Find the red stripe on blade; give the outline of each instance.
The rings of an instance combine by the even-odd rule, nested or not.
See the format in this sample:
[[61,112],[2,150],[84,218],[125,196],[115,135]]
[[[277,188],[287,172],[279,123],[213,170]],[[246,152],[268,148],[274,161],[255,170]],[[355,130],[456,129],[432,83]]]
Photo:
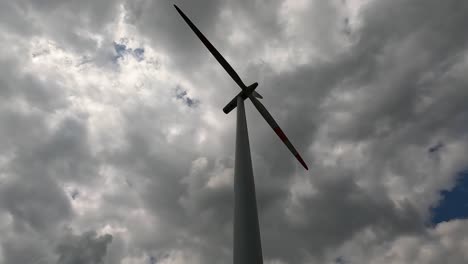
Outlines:
[[287,137],[286,136],[280,128],[281,127],[275,127],[274,130],[276,133],[280,138],[283,142],[287,141]]
[[303,160],[299,154],[296,154],[295,156],[303,166],[307,171],[308,169],[308,167]]

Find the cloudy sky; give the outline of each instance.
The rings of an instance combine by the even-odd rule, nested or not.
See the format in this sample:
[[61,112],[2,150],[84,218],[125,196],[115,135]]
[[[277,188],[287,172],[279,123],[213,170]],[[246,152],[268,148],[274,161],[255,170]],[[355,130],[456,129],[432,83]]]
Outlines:
[[[468,1],[459,0],[269,0],[201,0],[176,2],[218,48],[248,84],[258,81],[262,100],[311,168],[305,171],[248,101],[246,107],[256,185],[264,260],[265,264],[443,263],[468,263],[468,202],[467,193],[468,157],[468,33]],[[14,1],[0,0],[0,225],[0,264],[82,263],[127,264],[232,263],[233,175],[236,112],[225,115],[221,108],[240,91],[179,16],[169,0],[20,0]]]

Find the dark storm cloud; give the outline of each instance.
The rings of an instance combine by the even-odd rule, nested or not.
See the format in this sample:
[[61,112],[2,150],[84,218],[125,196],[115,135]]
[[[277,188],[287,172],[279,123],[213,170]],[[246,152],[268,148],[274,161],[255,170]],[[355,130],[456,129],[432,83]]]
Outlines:
[[53,168],[42,162],[40,158],[45,158],[39,155],[36,144],[47,137],[48,132],[44,125],[43,115],[18,113],[9,109],[3,108],[0,116],[1,124],[8,124],[8,128],[1,131],[2,142],[8,143],[2,149],[1,158],[9,157],[13,159],[2,166],[2,174],[8,176],[2,180],[0,187],[0,211],[10,216],[11,223],[9,232],[2,233],[2,244],[5,257],[4,263],[30,263],[41,258],[50,259],[50,249],[44,245],[44,240],[53,239],[56,233],[56,228],[68,222],[73,214],[69,200],[63,190],[54,177]]
[[25,235],[23,236],[17,235],[14,237],[8,237],[8,239],[2,243],[3,256],[4,255],[3,263],[7,264],[22,263],[40,264],[41,263],[52,263],[49,261],[54,261],[54,256],[50,254],[50,250],[49,245],[47,245],[41,241],[36,237],[29,236]]
[[37,173],[34,178],[30,177],[26,179],[20,176],[13,182],[3,183],[0,190],[2,199],[1,206],[10,213],[14,220],[15,225],[21,226],[27,224],[39,232],[43,232],[56,227],[54,226],[71,216],[71,209],[67,198],[57,184],[51,179]]
[[106,254],[108,244],[112,243],[112,236],[108,234],[98,236],[95,231],[84,232],[82,235],[67,234],[62,240],[57,247],[56,250],[59,256],[57,263],[60,264],[77,264],[84,263],[95,264],[104,263],[103,260]]
[[[364,103],[354,107],[356,116],[346,129],[341,128],[340,135],[347,137],[351,136],[355,139],[373,137],[378,129],[376,119],[384,120],[394,129],[400,128],[407,124],[415,122],[432,126],[425,128],[429,130],[436,128],[442,129],[450,126],[440,124],[438,116],[450,117],[458,112],[467,110],[458,103],[457,96],[463,96],[466,89],[462,89],[457,76],[451,80],[444,77],[449,69],[461,59],[460,54],[465,50],[468,39],[463,33],[464,29],[463,25],[468,22],[466,15],[468,8],[466,2],[452,1],[442,3],[435,1],[426,2],[422,5],[414,5],[401,0],[392,3],[382,2],[371,3],[363,11],[365,23],[351,58],[347,62],[348,68],[355,71],[356,75],[347,75],[351,77],[358,77],[355,86],[369,86],[364,88],[367,94]],[[415,110],[416,105],[422,97],[438,88],[445,89],[441,99],[436,92],[434,103],[426,112],[418,114]],[[420,138],[430,134],[422,130],[416,135]],[[424,82],[425,76],[434,74],[434,78]],[[417,137],[411,137],[406,139],[413,142]],[[350,67],[357,64],[360,67]],[[364,70],[363,74],[358,73]],[[386,11],[386,15],[381,14]]]
[[[51,228],[56,221],[60,221],[70,216],[71,212],[68,200],[60,188],[51,176],[48,167],[45,163],[48,155],[40,150],[43,146],[37,143],[49,139],[49,133],[46,123],[47,113],[65,106],[65,101],[57,86],[45,84],[33,75],[18,73],[20,67],[11,61],[5,61],[4,68],[1,72],[2,78],[1,100],[2,104],[0,118],[2,124],[0,134],[2,149],[0,153],[2,157],[11,157],[11,162],[6,164],[3,170],[9,177],[2,184],[0,188],[1,204],[3,208],[10,212],[18,224],[28,224],[39,231]],[[30,112],[21,108],[21,104],[31,108]]]
[[[65,119],[54,133],[48,130],[44,123],[46,118],[41,114],[26,115],[3,109],[0,119],[5,121],[5,117],[9,116],[7,120],[15,120],[15,122],[8,121],[8,131],[15,131],[15,136],[7,136],[10,134],[1,133],[2,138],[11,140],[10,148],[2,148],[1,158],[13,156],[11,160],[2,169],[2,173],[6,175],[0,186],[0,206],[3,213],[10,215],[12,234],[5,237],[3,252],[6,256],[5,263],[33,263],[41,258],[50,259],[50,247],[41,246],[44,240],[49,240],[53,245],[62,226],[68,225],[75,215],[68,196],[63,188],[63,181],[91,183],[96,175],[90,153],[86,152],[86,144],[80,134],[83,130],[80,123],[72,119]],[[41,252],[30,251],[26,248],[42,248]],[[17,252],[24,250],[28,253],[15,257]],[[26,258],[32,258],[26,262]],[[37,235],[41,239],[36,239]]]
[[[4,263],[34,263],[49,262],[54,259],[50,246],[56,242],[61,227],[68,224],[74,216],[70,200],[63,188],[63,181],[86,182],[90,183],[95,175],[95,162],[90,152],[87,135],[85,118],[81,116],[54,116],[53,113],[60,113],[69,107],[69,102],[61,85],[46,80],[22,69],[21,55],[14,59],[9,54],[2,57],[0,99],[1,103],[0,120],[0,156],[2,160],[0,194],[0,215],[7,215],[10,222],[8,232],[2,233],[2,251]],[[49,125],[55,120],[55,127]]]
[[[444,77],[440,69],[456,63],[465,47],[467,39],[463,33],[463,25],[467,23],[466,16],[460,15],[468,9],[463,2],[453,1],[442,4],[438,2],[430,2],[420,6],[397,1],[392,3],[382,2],[372,2],[362,11],[363,27],[355,33],[360,40],[342,56],[335,58],[331,63],[301,67],[292,73],[273,76],[265,86],[276,92],[267,96],[272,109],[285,109],[282,123],[287,131],[291,130],[292,137],[299,146],[309,146],[316,127],[324,120],[320,116],[328,113],[319,111],[318,107],[325,97],[334,91],[353,92],[363,92],[364,98],[356,104],[348,105],[344,110],[352,113],[352,118],[344,124],[332,129],[331,134],[335,140],[366,140],[378,137],[379,121],[385,121],[391,129],[384,135],[389,135],[396,130],[410,124],[417,124],[410,126],[412,133],[399,140],[421,144],[427,144],[423,139],[429,137],[434,129],[445,129],[461,124],[462,120],[451,118],[467,110],[459,99],[463,97],[465,90],[460,83],[466,82],[460,76],[449,78]],[[425,112],[417,113],[415,108],[421,97],[435,95],[435,102]],[[441,78],[422,83],[423,76],[434,73]],[[436,92],[437,87],[446,87],[443,93]],[[456,15],[440,15],[441,10]],[[294,101],[294,105],[286,105],[291,97]],[[449,125],[452,119],[455,123]],[[392,149],[397,150],[392,144]],[[399,15],[387,15],[395,13]]]
[[24,72],[21,65],[23,56],[19,56],[18,60],[10,57],[0,58],[0,83],[1,87],[0,92],[0,99],[5,108],[10,106],[15,107],[14,102],[20,102],[24,101],[41,111],[52,111],[55,109],[65,107],[67,103],[64,97],[65,95],[58,85],[47,82],[30,73]]
[[[170,53],[173,60],[177,62],[179,68],[185,65],[193,67],[201,57],[200,51],[200,45],[196,46],[197,40],[193,35],[188,34],[190,29],[185,24],[174,8],[172,3],[162,0],[154,1],[141,0],[137,1],[128,1],[124,4],[127,11],[126,21],[137,26],[138,30],[148,37],[152,40],[152,46]],[[207,0],[202,2],[183,1],[181,7],[184,10],[190,10],[190,17],[196,18],[197,24],[204,29],[204,33],[208,35],[215,36],[216,22],[220,13],[220,9],[224,1]]]
[[[375,232],[388,238],[402,234],[416,232],[423,232],[423,219],[411,205],[406,202],[396,205],[386,197],[376,197],[364,189],[357,186],[354,179],[344,175],[333,175],[323,171],[318,180],[313,182],[314,188],[318,189],[317,193],[305,198],[300,198],[297,204],[292,206],[291,211],[296,220],[292,220],[288,217],[280,218],[289,237],[282,233],[281,234],[273,232],[274,226],[270,226],[266,220],[264,226],[272,228],[265,234],[265,253],[292,263],[300,262],[303,252],[316,256],[323,254],[327,248],[334,248],[353,237],[356,233],[361,231],[365,228],[372,228]],[[279,241],[289,241],[286,246]]]
[[[245,64],[248,60],[246,59],[239,61],[234,58],[248,58],[249,51],[256,50],[258,43],[262,40],[270,40],[278,38],[281,34],[282,26],[277,13],[281,1],[269,1],[267,5],[262,1],[220,1],[206,0],[201,2],[177,1],[178,6],[183,10],[187,10],[187,15],[200,29],[204,34],[228,60],[235,69],[245,72]],[[193,69],[202,63],[210,62],[210,69],[215,61],[186,24],[169,1],[153,1],[141,0],[139,1],[127,1],[125,5],[127,13],[127,22],[136,26],[139,31],[150,39],[152,46],[169,54],[174,65],[172,71],[183,72],[186,77],[197,73]],[[230,43],[227,37],[233,34],[235,24],[242,24],[242,30],[249,29],[253,33],[249,38],[246,46],[239,48]],[[217,75],[223,71],[216,71]]]

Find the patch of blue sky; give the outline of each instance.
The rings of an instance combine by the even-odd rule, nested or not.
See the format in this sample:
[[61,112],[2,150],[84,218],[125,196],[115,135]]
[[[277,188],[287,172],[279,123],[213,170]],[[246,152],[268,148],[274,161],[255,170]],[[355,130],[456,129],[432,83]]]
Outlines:
[[439,223],[449,221],[455,219],[464,219],[468,218],[468,168],[458,174],[455,186],[449,190],[444,190],[440,192],[441,199],[437,205],[431,209],[431,223],[436,226]]
[[134,57],[139,62],[144,60],[144,52],[145,52],[144,48],[135,48],[137,49],[128,48],[126,44],[122,43],[118,43],[114,41],[113,44],[114,49],[116,54],[112,59],[113,63],[117,63],[118,60],[123,58],[128,55],[130,55]]
[[133,50],[133,54],[135,58],[137,61],[141,61],[144,60],[144,52],[145,52],[144,48],[137,48]]
[[198,106],[199,102],[197,99],[193,99],[191,98],[187,95],[187,91],[183,89],[179,86],[178,85],[175,89],[175,94],[176,98],[184,102],[187,106],[191,107],[195,107]]

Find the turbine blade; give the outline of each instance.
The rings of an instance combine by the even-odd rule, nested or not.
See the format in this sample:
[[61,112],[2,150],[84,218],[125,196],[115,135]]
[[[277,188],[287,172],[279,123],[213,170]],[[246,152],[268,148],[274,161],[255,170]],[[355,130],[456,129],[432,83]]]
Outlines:
[[252,102],[257,109],[278,136],[292,153],[305,169],[308,170],[308,167],[300,155],[276,122],[271,115],[267,110],[262,103],[253,96],[249,94],[249,97]]
[[252,93],[256,98],[263,99],[263,98],[258,92],[254,91]]
[[198,37],[212,54],[227,72],[236,83],[240,86],[243,91],[245,87],[245,84],[244,84],[239,76],[232,67],[218,51],[209,41],[199,30],[185,14],[175,5],[174,6],[179,13],[185,21]]

